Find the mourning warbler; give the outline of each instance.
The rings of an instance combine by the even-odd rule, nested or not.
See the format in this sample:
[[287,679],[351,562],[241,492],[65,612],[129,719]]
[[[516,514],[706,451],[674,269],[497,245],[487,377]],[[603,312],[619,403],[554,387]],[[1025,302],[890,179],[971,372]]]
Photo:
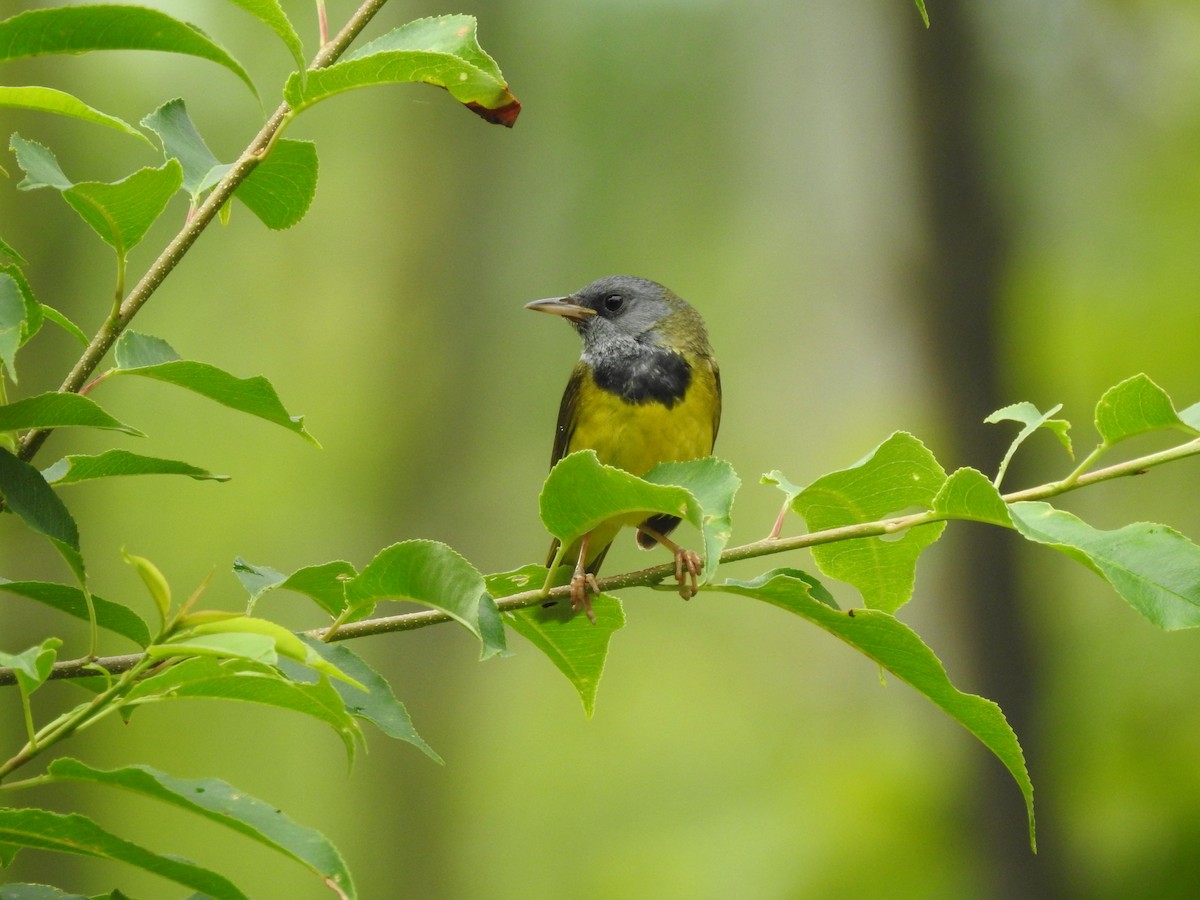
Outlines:
[[[721,414],[721,390],[719,372],[702,318],[688,303],[659,283],[631,276],[616,275],[598,279],[570,296],[532,301],[525,308],[562,316],[576,329],[583,341],[582,355],[572,372],[561,401],[550,466],[568,454],[583,449],[594,449],[600,462],[642,476],[659,463],[700,458],[712,453]],[[635,526],[638,545],[647,549],[660,542],[674,553],[681,596],[695,595],[701,560],[666,537],[681,521],[670,514],[616,519],[601,524],[560,554],[557,539],[552,543],[548,567],[557,560],[576,561],[570,589],[573,610],[583,609],[594,622],[589,593],[598,593],[595,577],[611,543],[623,526]]]

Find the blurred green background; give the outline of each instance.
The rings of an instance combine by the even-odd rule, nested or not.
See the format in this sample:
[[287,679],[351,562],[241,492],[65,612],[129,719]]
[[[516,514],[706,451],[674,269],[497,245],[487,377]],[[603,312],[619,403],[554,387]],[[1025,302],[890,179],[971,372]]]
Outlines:
[[[226,485],[153,477],[67,488],[97,593],[150,607],[120,548],[154,559],[182,597],[214,570],[207,601],[234,609],[245,599],[229,568],[235,555],[284,571],[342,557],[362,566],[382,547],[413,536],[445,540],[486,572],[542,559],[547,542],[536,513],[560,393],[579,346],[570,330],[520,307],[617,271],[660,279],[703,311],[722,365],[726,404],[718,450],[743,476],[734,541],[767,532],[780,499],[757,475],[777,467],[799,484],[855,461],[896,428],[918,433],[946,465],[993,469],[1014,429],[980,423],[990,410],[1017,400],[1065,404],[1079,448],[1091,446],[1091,406],[1108,385],[1145,370],[1185,406],[1200,399],[1200,6],[1190,2],[929,2],[929,32],[908,0],[809,3],[531,0],[447,6],[394,0],[368,29],[369,37],[423,14],[471,12],[525,110],[512,132],[485,125],[432,87],[412,86],[349,93],[303,115],[287,135],[317,141],[322,175],[311,214],[292,231],[270,234],[243,208],[204,235],[134,326],[238,375],[266,374],[325,449],[162,384],[114,380],[94,398],[151,436],[116,443],[233,475]],[[346,855],[363,897],[1193,897],[1200,891],[1199,636],[1158,633],[1085,569],[1007,534],[960,524],[923,556],[914,602],[901,613],[941,655],[957,685],[1000,701],[1023,740],[1037,793],[1040,855],[1028,853],[1020,794],[987,750],[915,693],[801,620],[739,598],[631,592],[591,722],[553,666],[513,634],[515,657],[479,664],[474,639],[451,627],[357,641],[353,647],[386,673],[445,767],[377,734],[349,773],[338,740],[313,723],[262,709],[200,703],[144,709],[127,726],[108,721],[69,749],[97,766],[144,762],[183,776],[219,776],[323,830]],[[218,156],[230,160],[258,129],[263,112],[232,75],[200,60],[112,52],[7,63],[4,83],[49,83],[131,122],[179,95]],[[93,331],[112,296],[111,253],[52,192],[17,193],[14,159],[4,153],[0,234],[26,256],[36,295]],[[255,897],[327,897],[306,872],[219,830],[123,796],[69,788],[35,798],[53,807],[81,809],[127,837],[217,867]],[[1200,538],[1195,461],[1067,497],[1062,505],[1103,529],[1149,518]],[[157,159],[127,136],[4,109],[1,129],[49,144],[72,179],[115,179]],[[201,26],[246,65],[272,109],[289,59],[268,30],[230,4],[162,1],[155,5]],[[184,892],[127,870],[25,852],[5,877],[162,898]],[[0,575],[67,581],[62,564],[8,516],[0,524]],[[51,328],[23,353],[22,393],[56,388],[77,347]],[[32,603],[0,598],[0,647],[13,652],[65,626]],[[1037,436],[1010,475],[1012,487],[1058,478],[1070,465],[1052,438]],[[113,445],[112,434],[57,433],[38,461]],[[138,275],[183,220],[179,198],[133,256]],[[321,624],[302,598],[277,595],[259,608],[298,627]],[[5,748],[20,739],[15,693],[0,708]],[[608,571],[646,564],[627,538],[609,555]],[[312,50],[315,40],[309,4],[283,0]],[[78,693],[56,684],[37,696],[43,710]],[[331,22],[341,24],[354,4],[329,0]],[[748,577],[768,566],[741,563],[728,574]]]

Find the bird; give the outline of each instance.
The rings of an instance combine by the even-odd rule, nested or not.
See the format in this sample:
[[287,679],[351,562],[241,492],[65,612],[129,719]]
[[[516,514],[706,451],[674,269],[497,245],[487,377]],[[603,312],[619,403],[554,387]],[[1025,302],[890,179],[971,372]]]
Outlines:
[[[720,374],[702,317],[691,305],[660,283],[628,275],[611,275],[594,281],[569,296],[535,300],[525,305],[527,309],[560,316],[573,326],[582,339],[582,354],[572,371],[561,400],[551,457],[551,468],[567,454],[591,448],[600,462],[642,477],[658,463],[699,459],[712,454],[720,423],[722,400]],[[553,540],[546,566],[552,569],[558,560],[576,563],[570,584],[571,607],[576,614],[582,609],[592,623],[596,622],[589,594],[599,593],[595,575],[621,527],[635,525],[637,545],[647,550],[660,543],[674,554],[679,592],[686,600],[697,593],[701,559],[667,537],[680,521],[678,517],[662,514],[648,517],[618,518],[601,524],[561,553],[558,538]]]

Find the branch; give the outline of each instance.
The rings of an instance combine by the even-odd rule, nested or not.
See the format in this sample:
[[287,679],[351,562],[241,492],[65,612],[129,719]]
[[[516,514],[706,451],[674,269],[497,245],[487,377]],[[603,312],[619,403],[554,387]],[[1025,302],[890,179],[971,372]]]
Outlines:
[[[276,110],[226,174],[120,304],[117,315],[107,319],[93,338],[59,389],[60,393],[78,393],[85,385],[109,349],[228,201],[237,189],[266,155],[273,142],[290,118],[291,108],[284,102]],[[388,0],[365,0],[338,35],[318,52],[309,66],[310,70],[327,67],[339,57]],[[38,451],[53,429],[43,428],[29,431],[21,438],[18,456],[28,462]]]
[[[786,538],[770,537],[725,550],[720,557],[721,564],[806,548],[815,545],[895,533],[936,521],[951,520],[955,517],[928,511],[900,517],[838,527]],[[1081,475],[1002,495],[1005,503],[1046,499],[1105,481],[1144,474],[1151,468],[1191,456],[1200,456],[1200,437],[1180,445]],[[367,619],[332,628],[320,628],[304,632],[308,636],[333,642],[417,629],[452,621],[449,615],[434,609]],[[76,678],[94,674],[96,666],[115,674],[129,670],[143,658],[143,654],[129,654],[92,660],[82,659],[54,663],[50,679]],[[674,575],[674,563],[670,563],[597,579],[600,592],[610,592],[637,586],[653,586]],[[569,601],[570,587],[565,585],[543,592],[540,588],[499,598],[495,604],[502,613],[554,602]],[[0,686],[15,684],[16,678],[13,669],[0,668]]]

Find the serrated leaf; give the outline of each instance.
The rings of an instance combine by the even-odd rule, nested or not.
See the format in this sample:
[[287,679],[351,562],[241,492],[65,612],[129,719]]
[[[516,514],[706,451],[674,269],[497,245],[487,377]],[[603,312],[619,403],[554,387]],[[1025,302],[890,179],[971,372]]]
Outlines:
[[512,127],[520,111],[520,104],[509,91],[498,66],[479,46],[476,36],[476,21],[473,16],[449,15],[413,21],[371,42],[329,67],[293,74],[287,81],[284,91],[285,100],[297,112],[344,91],[373,85],[422,82],[446,88],[453,97],[489,122]]
[[233,572],[240,582],[250,595],[248,614],[262,594],[278,585],[285,577],[282,573],[268,567],[261,567],[248,563],[238,556],[233,563]]
[[178,857],[162,855],[122,839],[102,828],[92,820],[78,814],[65,815],[34,808],[13,809],[0,807],[0,841],[11,845],[112,860],[134,866],[208,895],[216,900],[249,900],[246,896],[224,877]]
[[232,409],[252,415],[281,426],[299,435],[315,445],[320,445],[304,427],[303,416],[289,416],[271,383],[264,377],[239,378],[210,364],[178,359],[152,363],[149,359],[158,359],[172,348],[164,341],[134,332],[126,331],[117,342],[116,354],[117,368],[111,371],[117,374],[131,374],[166,382],[195,392]]
[[6,273],[0,273],[0,365],[14,383],[18,381],[15,366],[15,356],[21,344],[21,334],[26,322],[26,307],[15,280]]
[[118,431],[134,436],[145,437],[142,432],[115,419],[89,398],[69,392],[47,392],[0,406],[0,431],[34,428],[87,427]]
[[0,889],[0,900],[90,900],[86,895],[68,893],[49,885],[24,883],[3,885]]
[[1182,430],[1194,435],[1200,434],[1200,430],[1189,425],[1178,416],[1170,398],[1165,391],[1144,374],[1138,374],[1116,385],[1105,392],[1095,408],[1095,423],[1106,447],[1126,438],[1149,431],[1170,428]]
[[59,53],[76,54],[100,50],[150,50],[190,55],[211,61],[230,70],[257,96],[255,88],[246,71],[224,50],[197,28],[156,10],[134,6],[106,5],[65,7],[27,11],[0,22],[0,60]]
[[27,109],[69,117],[115,129],[138,138],[149,144],[149,139],[123,120],[96,110],[72,95],[55,89],[38,86],[8,87],[0,86],[0,106]]
[[644,476],[644,480],[654,484],[679,486],[688,491],[699,505],[701,512],[699,526],[703,539],[703,570],[700,577],[701,582],[706,582],[712,578],[720,562],[720,556],[732,534],[731,512],[735,496],[741,483],[730,463],[712,456],[705,458],[683,462],[660,463]]
[[[502,614],[504,622],[542,651],[567,678],[579,694],[587,718],[593,715],[597,689],[604,667],[611,638],[626,622],[620,600],[602,593],[591,598],[596,624],[572,613],[569,604],[561,603],[548,607],[534,607]],[[489,591],[501,596],[513,592],[514,577],[534,587],[544,582],[545,570],[542,566],[530,565],[511,573],[504,573],[486,577]]]
[[935,496],[932,506],[934,511],[955,519],[968,519],[1010,528],[1014,527],[1007,506],[995,485],[982,472],[965,466],[952,473]]
[[63,544],[77,552],[79,548],[79,535],[77,526],[66,506],[33,466],[21,460],[4,448],[0,446],[0,491],[8,508],[29,527],[56,542]]
[[184,101],[180,98],[166,102],[153,112],[142,119],[141,124],[153,131],[160,137],[166,157],[179,161],[182,173],[182,186],[195,200],[202,191],[205,180],[211,170],[220,165],[219,160],[214,156],[188,115]]
[[10,138],[9,147],[16,157],[18,165],[25,174],[25,178],[16,186],[18,190],[33,190],[47,187],[63,191],[73,186],[73,182],[63,173],[51,151],[39,143],[26,140],[15,133]]
[[270,229],[281,230],[289,228],[300,222],[308,210],[315,195],[318,173],[318,159],[315,144],[304,141],[280,139],[265,159],[255,167],[238,188],[234,196],[241,201]]
[[[248,648],[254,644],[270,659],[254,660],[246,656],[225,652],[208,653],[186,660],[140,682],[128,693],[126,701],[132,705],[178,699],[221,699],[261,704],[307,715],[329,726],[343,742],[349,759],[353,759],[355,740],[361,738],[361,731],[330,681],[324,678],[312,683],[297,682],[287,678],[274,667],[277,662],[273,641],[264,635],[235,634],[219,636],[206,636],[207,646],[241,644]],[[197,642],[183,642],[191,653]]]
[[298,67],[303,69],[305,65],[303,45],[291,22],[288,18],[277,0],[229,0],[260,20],[274,31],[282,41]]
[[[806,521],[811,532],[884,519],[914,506],[929,510],[947,475],[929,450],[914,436],[898,431],[852,467],[825,475],[808,486],[794,499],[793,507]],[[915,581],[915,566],[920,553],[941,535],[945,522],[936,522],[914,527],[895,538],[867,537],[812,546],[811,553],[821,571],[858,588],[867,606],[893,613],[911,599]]]
[[[38,602],[84,621],[89,621],[87,601],[79,587],[57,583],[34,581],[8,581],[0,578],[0,590]],[[93,594],[92,598],[98,626],[129,639],[140,647],[146,647],[150,641],[149,627],[139,616],[127,607],[107,600]]]
[[1200,626],[1200,548],[1174,529],[1154,523],[1134,523],[1112,531],[1095,529],[1075,516],[1043,502],[1015,502],[1010,507],[1014,523],[1022,535],[1031,540],[1051,547],[1082,563],[1108,581],[1121,597],[1158,627],[1169,630]]
[[672,485],[654,485],[619,468],[600,464],[594,450],[583,450],[567,455],[556,464],[545,481],[539,499],[539,508],[544,527],[566,547],[604,523],[616,519],[633,524],[654,514],[666,514],[684,518],[699,528],[702,522],[702,511],[696,499],[685,489]]
[[[340,696],[347,710],[352,716],[371,722],[387,736],[410,743],[439,764],[444,764],[442,759],[416,731],[406,707],[395,696],[388,682],[345,644],[329,644],[307,636],[301,636],[302,640],[329,662],[365,686],[365,693],[347,684],[334,681],[333,686]],[[317,677],[312,671],[296,666],[284,665],[285,670],[293,680],[305,681]]]
[[13,248],[4,240],[0,239],[0,255],[7,257],[18,265],[27,265],[27,261]]
[[197,480],[208,480],[222,482],[230,480],[230,476],[215,474],[184,462],[140,455],[119,449],[112,449],[97,455],[87,455],[75,454],[64,457],[42,471],[43,476],[48,483],[62,486],[100,478],[142,475],[181,475]]
[[994,482],[997,487],[1002,483],[1004,475],[1015,452],[1022,442],[1041,427],[1049,428],[1057,437],[1068,453],[1073,457],[1072,443],[1069,434],[1070,422],[1064,419],[1056,419],[1050,418],[1062,408],[1061,403],[1042,413],[1031,403],[1024,401],[1003,408],[991,414],[983,420],[986,424],[993,424],[1006,420],[1019,422],[1024,426],[1007,450],[999,467]]
[[347,561],[332,561],[328,563],[304,567],[289,575],[280,583],[279,587],[306,595],[332,616],[337,617],[347,606],[346,590],[348,581],[358,574],[356,569]]
[[799,615],[848,644],[919,691],[980,740],[1007,768],[1023,794],[1027,809],[1031,846],[1035,846],[1035,829],[1032,787],[1018,740],[998,706],[990,700],[960,691],[952,684],[940,660],[915,632],[886,612],[868,609],[853,610],[847,613],[833,609],[811,596],[811,577],[796,570],[776,569],[748,582],[730,580],[714,585],[715,589],[743,595],[767,602]]
[[238,832],[299,862],[348,899],[357,896],[350,873],[337,849],[318,831],[298,824],[274,806],[250,796],[218,778],[182,779],[146,766],[132,766],[111,770],[99,770],[72,758],[61,758],[50,763],[48,773],[56,780],[85,782],[124,789],[191,812]]
[[503,631],[498,634],[483,626],[487,623],[481,620],[481,609],[486,605],[484,577],[459,554],[443,543],[426,540],[412,540],[395,544],[383,550],[356,576],[346,583],[346,596],[351,608],[366,609],[383,599],[410,600],[442,611],[471,631],[482,642],[481,660],[504,652]]
[[61,328],[74,337],[85,347],[89,344],[89,340],[83,331],[61,312],[44,304],[40,304],[45,320],[51,322]]
[[0,667],[7,667],[14,671],[17,681],[25,695],[32,694],[48,679],[62,641],[56,637],[50,637],[37,646],[31,647],[17,654],[11,654],[0,651]]
[[139,243],[182,184],[182,171],[177,161],[170,160],[159,168],[144,168],[115,183],[81,182],[63,191],[63,197],[95,232],[122,257]]
[[31,288],[20,269],[15,265],[0,265],[0,360],[13,382],[18,383],[15,367],[15,357],[18,349],[31,339],[40,329],[43,323],[44,313],[42,305],[35,298]]

